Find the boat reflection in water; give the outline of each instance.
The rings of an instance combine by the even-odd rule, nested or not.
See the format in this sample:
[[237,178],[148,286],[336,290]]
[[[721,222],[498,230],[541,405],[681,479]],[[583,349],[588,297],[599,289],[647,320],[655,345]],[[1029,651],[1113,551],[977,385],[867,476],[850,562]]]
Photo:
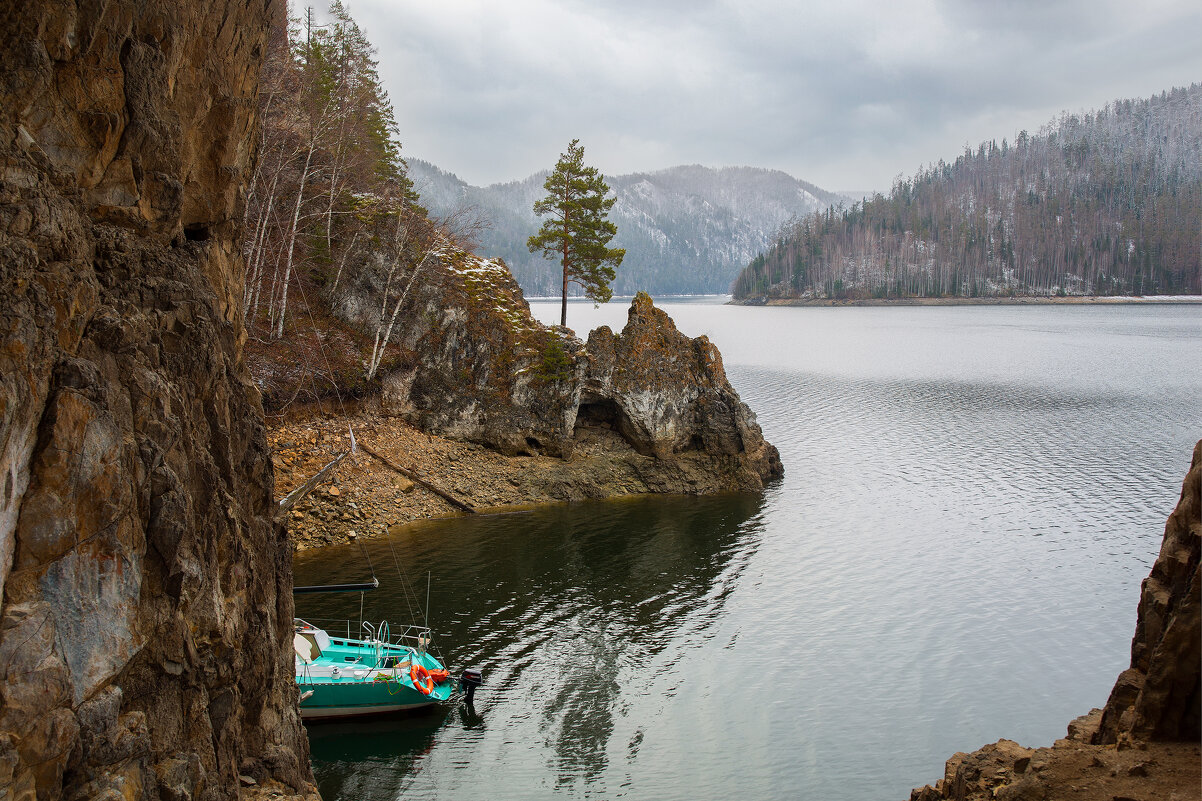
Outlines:
[[322,798],[384,799],[393,797],[396,788],[417,770],[434,745],[436,734],[453,713],[453,707],[438,705],[414,713],[354,720],[323,721],[307,727],[311,751],[315,754],[314,766],[318,774]]
[[[391,547],[410,573],[433,572],[429,616],[450,665],[479,665],[487,671],[487,692],[478,697],[474,709],[420,719],[434,728],[424,737],[413,736],[417,720],[373,721],[372,732],[395,726],[395,737],[347,741],[326,736],[325,725],[310,727],[313,767],[324,799],[397,796],[434,798],[521,797],[553,787],[592,792],[608,787],[614,759],[637,759],[646,720],[629,714],[632,708],[663,708],[677,692],[680,672],[699,647],[735,635],[720,626],[728,602],[759,543],[761,496],[637,498],[546,507],[526,513],[417,522],[392,539]],[[296,555],[296,580],[354,580],[357,544]],[[368,595],[363,615],[370,619],[405,603],[386,587]],[[329,614],[358,617],[360,598],[340,596],[320,605]],[[390,544],[381,539],[364,542],[374,562],[391,560]],[[313,604],[310,598],[297,597],[297,614],[305,615]]]

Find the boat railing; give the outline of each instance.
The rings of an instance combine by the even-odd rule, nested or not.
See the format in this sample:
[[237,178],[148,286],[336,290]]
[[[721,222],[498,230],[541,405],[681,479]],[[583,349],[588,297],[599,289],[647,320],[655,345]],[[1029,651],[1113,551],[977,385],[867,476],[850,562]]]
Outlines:
[[303,620],[298,618],[294,620],[296,626],[309,626],[322,629],[330,636],[351,639],[377,641],[393,646],[410,647],[424,653],[429,647],[432,640],[432,632],[429,627],[418,625],[409,625],[398,632],[392,631],[388,623],[373,624],[367,621],[336,619],[310,618]]

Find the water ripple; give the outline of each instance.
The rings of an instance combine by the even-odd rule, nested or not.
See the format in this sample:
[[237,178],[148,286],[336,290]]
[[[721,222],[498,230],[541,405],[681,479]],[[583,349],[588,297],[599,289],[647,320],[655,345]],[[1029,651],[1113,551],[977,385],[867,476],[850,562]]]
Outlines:
[[[432,616],[451,664],[487,667],[474,716],[463,710],[332,737],[314,726],[313,758],[324,798],[456,799],[550,797],[669,799],[737,794],[746,798],[896,799],[940,774],[946,756],[1005,736],[1038,746],[1061,736],[1065,722],[1102,702],[1127,656],[1139,583],[1157,551],[1165,517],[1175,502],[1193,443],[1202,433],[1202,371],[1193,366],[1202,328],[1194,309],[758,310],[696,305],[669,308],[683,331],[709,334],[723,352],[730,377],[783,457],[787,476],[759,497],[659,498],[553,507],[529,515],[419,523],[394,541],[411,576],[434,575]],[[297,578],[309,583],[355,578],[355,548],[297,556]],[[403,605],[391,586],[369,599],[369,617]],[[357,600],[343,599],[320,616],[357,615]],[[392,564],[384,543],[370,544],[375,564]]]

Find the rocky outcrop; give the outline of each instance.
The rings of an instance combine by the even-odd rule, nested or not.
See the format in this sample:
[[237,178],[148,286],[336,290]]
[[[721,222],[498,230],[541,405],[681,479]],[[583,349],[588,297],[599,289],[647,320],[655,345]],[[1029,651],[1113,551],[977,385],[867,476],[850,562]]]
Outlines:
[[[482,443],[506,453],[570,453],[575,390],[574,363],[582,346],[570,333],[545,327],[532,318],[528,305],[503,262],[476,257],[445,241],[412,282],[405,276],[409,290],[388,347],[396,348],[395,364],[382,381],[382,407],[388,413],[400,415],[419,428],[453,438]],[[396,256],[368,254],[353,291],[336,300],[334,310],[361,330],[374,333],[374,317],[381,305],[382,282],[374,265],[390,262]]]
[[1190,469],[1184,481],[1178,504],[1168,519],[1160,552],[1149,576],[1142,582],[1135,634],[1132,641],[1131,666],[1120,675],[1106,705],[1096,741],[1111,744],[1124,737],[1136,740],[1177,740],[1198,742],[1202,737],[1202,602],[1202,440],[1194,448]]
[[604,326],[591,333],[584,353],[586,362],[576,404],[574,432],[585,426],[605,425],[615,429],[637,452],[668,461],[683,452],[693,451],[739,464],[763,482],[784,474],[776,447],[766,442],[751,410],[741,402],[726,377],[720,353],[705,335],[692,340],[679,332],[668,314],[654,307],[650,296],[640,292],[631,304],[627,324],[619,336]]
[[311,793],[312,787],[290,664],[290,549],[283,530],[272,522],[272,471],[258,399],[241,360],[241,262],[236,249],[240,187],[251,163],[258,64],[275,2],[226,3],[144,2],[78,4],[32,0],[5,6],[0,38],[0,555],[0,798],[220,799],[242,795]]
[[1081,801],[1116,801],[1122,799],[1164,799],[1172,801],[1196,798],[1202,771],[1198,742],[1141,743],[1136,747],[1119,748],[1092,744],[1102,712],[1098,709],[1069,723],[1067,736],[1048,748],[1026,748],[1005,738],[973,752],[955,754],[946,762],[945,776],[934,784],[911,791],[911,801],[1050,801],[1067,797]]
[[943,780],[913,791],[911,801],[1011,799],[1047,799],[1072,796],[1087,801],[1126,798],[1196,798],[1202,768],[1200,710],[1202,703],[1202,617],[1200,611],[1202,520],[1202,441],[1197,442],[1179,500],[1166,525],[1160,554],[1141,590],[1130,668],[1121,673],[1106,705],[1070,723],[1067,737],[1050,748],[1028,749],[1006,740],[948,759]]
[[[428,432],[485,445],[508,455],[550,455],[570,459],[583,442],[603,431],[615,433],[632,451],[655,459],[649,484],[670,492],[744,488],[757,489],[783,472],[776,448],[765,442],[755,417],[728,383],[719,352],[706,337],[691,339],[678,332],[670,318],[641,293],[633,302],[626,327],[619,335],[604,327],[592,333],[586,345],[567,328],[545,326],[534,320],[519,288],[502,261],[476,257],[444,241],[413,282],[411,273],[397,283],[409,286],[392,337],[395,364],[383,380],[381,408]],[[372,332],[387,284],[380,271],[397,256],[371,251],[361,254],[362,267],[351,289],[332,302],[336,313],[362,330]],[[683,467],[689,475],[686,481],[677,476]]]

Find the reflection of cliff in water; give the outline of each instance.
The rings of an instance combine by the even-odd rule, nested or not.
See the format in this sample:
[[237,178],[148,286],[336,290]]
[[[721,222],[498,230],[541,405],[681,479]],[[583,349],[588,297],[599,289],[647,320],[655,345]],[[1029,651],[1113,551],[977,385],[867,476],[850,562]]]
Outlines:
[[[758,545],[760,497],[734,495],[717,497],[642,498],[549,507],[522,514],[434,521],[413,525],[391,543],[410,580],[424,596],[426,571],[433,572],[430,622],[451,666],[483,665],[487,677],[475,707],[491,732],[504,731],[504,741],[541,741],[542,771],[549,770],[560,786],[593,781],[606,770],[616,715],[623,714],[632,696],[673,691],[656,685],[688,651],[707,641],[747,561]],[[366,561],[356,545],[297,555],[297,584],[356,579],[366,574]],[[365,618],[402,617],[408,608],[400,592],[388,543],[382,540],[364,543],[383,586],[366,597]],[[471,760],[513,758],[502,742],[489,745],[485,729],[463,730],[452,717],[437,738],[449,750],[472,748]],[[324,606],[309,597],[298,598],[299,615],[358,617],[359,596],[328,596]],[[313,742],[314,762],[323,760],[324,744]]]

